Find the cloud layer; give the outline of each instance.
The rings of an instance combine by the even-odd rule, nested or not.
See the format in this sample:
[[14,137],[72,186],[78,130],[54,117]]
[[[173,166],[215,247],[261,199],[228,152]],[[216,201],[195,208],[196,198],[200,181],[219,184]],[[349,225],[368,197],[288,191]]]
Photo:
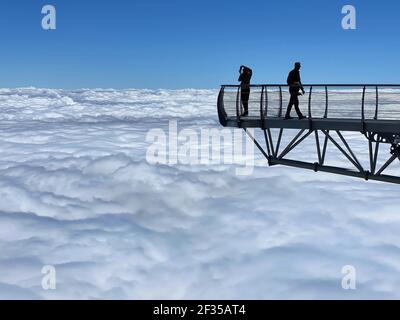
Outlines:
[[[236,165],[149,165],[145,158],[148,145],[145,138],[148,131],[154,128],[168,129],[168,120],[178,120],[179,129],[218,128],[215,106],[217,92],[212,90],[123,90],[85,90],[71,91],[27,88],[0,90],[0,150],[0,298],[47,299],[62,298],[180,299],[347,298],[399,298],[400,294],[400,220],[397,207],[398,186],[279,167],[267,168],[261,156],[256,154],[254,175],[240,177],[235,174]],[[353,265],[357,268],[358,286],[356,292],[341,289],[342,267],[346,265]],[[44,292],[41,285],[43,265],[54,265],[57,271],[57,290]],[[358,134],[347,135],[353,147],[363,154],[366,150],[365,138]],[[309,157],[314,146],[311,139],[293,157]],[[328,156],[332,163],[344,163],[331,152]]]

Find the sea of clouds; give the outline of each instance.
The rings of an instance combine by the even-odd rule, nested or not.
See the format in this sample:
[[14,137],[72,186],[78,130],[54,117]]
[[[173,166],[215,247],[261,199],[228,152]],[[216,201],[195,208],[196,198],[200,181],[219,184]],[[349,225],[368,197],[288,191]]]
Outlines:
[[[398,206],[399,186],[283,167],[268,168],[260,153],[255,154],[253,175],[241,176],[235,173],[240,164],[192,165],[149,164],[145,156],[150,143],[145,139],[150,129],[159,128],[168,131],[169,120],[177,121],[179,129],[219,128],[216,110],[217,90],[61,90],[23,88],[25,89],[0,89],[0,299],[43,299],[229,299],[400,298],[400,213]],[[55,266],[57,273],[57,290],[43,290],[41,269],[46,265]],[[342,290],[342,267],[353,265],[357,271],[357,290]],[[359,155],[367,156],[366,138],[357,133],[346,135]],[[314,155],[315,146],[311,137],[292,157],[301,160]],[[328,159],[333,164],[346,164],[330,145]],[[383,161],[389,157],[388,148],[382,147]]]

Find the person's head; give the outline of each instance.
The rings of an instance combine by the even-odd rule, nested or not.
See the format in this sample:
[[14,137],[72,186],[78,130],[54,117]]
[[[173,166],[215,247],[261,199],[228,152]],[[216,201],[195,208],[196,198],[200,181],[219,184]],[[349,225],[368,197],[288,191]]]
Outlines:
[[300,70],[301,68],[301,63],[300,62],[296,62],[295,64],[295,68],[296,70]]

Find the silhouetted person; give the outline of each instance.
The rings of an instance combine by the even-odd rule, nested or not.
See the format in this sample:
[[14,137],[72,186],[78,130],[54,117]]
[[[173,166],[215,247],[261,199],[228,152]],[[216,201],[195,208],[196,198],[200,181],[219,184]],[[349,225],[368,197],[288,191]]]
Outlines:
[[[299,119],[303,119],[305,118],[301,112],[299,108],[299,101],[298,97],[299,95],[305,94],[304,88],[303,87],[301,81],[300,73],[301,65],[298,61],[296,64],[295,62],[295,67],[289,74],[287,80],[287,84],[289,85],[290,99],[287,110],[286,114],[285,119],[293,119],[290,115],[291,110],[293,106],[294,106]],[[300,92],[300,88],[302,92],[302,94]]]
[[252,71],[251,69],[247,67],[242,65],[239,71],[240,75],[238,81],[241,82],[241,99],[244,111],[242,115],[243,116],[248,116],[248,110],[250,91],[250,83],[252,76]]

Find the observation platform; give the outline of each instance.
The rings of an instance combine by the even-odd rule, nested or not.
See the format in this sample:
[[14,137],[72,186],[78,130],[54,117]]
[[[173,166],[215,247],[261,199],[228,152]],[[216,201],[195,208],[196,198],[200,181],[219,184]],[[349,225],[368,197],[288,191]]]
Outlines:
[[[219,93],[217,106],[219,121],[222,126],[244,129],[267,159],[270,165],[284,165],[334,173],[374,180],[396,183],[400,183],[400,177],[382,174],[396,159],[400,159],[400,85],[394,84],[319,84],[303,85],[306,93],[299,97],[301,111],[306,118],[301,120],[297,118],[286,120],[284,116],[290,99],[289,86],[278,84],[250,85],[249,114],[243,117],[244,108],[241,99],[241,87],[237,85],[222,85]],[[366,169],[358,159],[356,155],[344,137],[342,132],[360,132],[368,139],[369,147],[369,165]],[[311,135],[315,133],[317,162],[310,163],[287,159],[289,153]],[[353,169],[325,166],[326,149],[329,142],[346,157],[353,166]],[[377,169],[379,147],[381,143],[389,144],[390,158],[381,167]],[[290,142],[280,154],[279,149],[283,141],[282,137],[285,130],[296,130],[300,131]],[[264,132],[266,151],[249,132],[249,128],[259,128]],[[277,141],[273,141],[272,129],[279,129]],[[320,144],[319,133],[325,138],[324,144]],[[333,138],[332,131],[338,135],[339,142]],[[293,107],[291,116],[296,115]]]
[[285,85],[270,84],[270,85],[250,85],[249,116],[243,118],[243,109],[240,86],[234,85],[222,85],[218,100],[218,112],[221,125],[229,127],[252,128],[279,128],[308,129],[358,131],[400,132],[400,85],[385,84],[381,85],[342,85],[336,84],[320,85],[304,85],[307,94],[299,97],[300,103],[300,108],[307,119],[300,120],[296,119],[285,120],[283,116],[290,98],[289,86]]

